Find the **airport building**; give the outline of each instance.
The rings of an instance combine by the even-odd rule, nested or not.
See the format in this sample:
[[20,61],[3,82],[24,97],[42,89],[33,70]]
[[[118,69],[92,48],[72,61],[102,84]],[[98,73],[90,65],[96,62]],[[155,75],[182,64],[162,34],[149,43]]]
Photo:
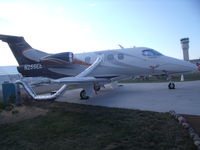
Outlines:
[[189,51],[188,53],[189,47],[189,38],[183,38],[179,40],[181,41],[180,42],[182,47],[183,54],[183,58],[185,61],[189,61]]
[[187,61],[191,61],[190,62],[197,65],[198,67],[200,64],[200,59],[196,59],[190,60],[189,57],[189,38],[181,38],[180,41],[183,53],[183,60]]

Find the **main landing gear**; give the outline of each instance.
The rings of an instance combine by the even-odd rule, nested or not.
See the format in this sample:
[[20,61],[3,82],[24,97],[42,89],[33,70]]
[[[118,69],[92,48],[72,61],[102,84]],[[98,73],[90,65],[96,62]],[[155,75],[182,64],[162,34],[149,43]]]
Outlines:
[[175,89],[175,84],[173,82],[169,82],[168,87],[170,89]]
[[95,92],[100,91],[101,87],[100,85],[94,85],[94,88]]
[[80,96],[82,100],[86,100],[89,99],[89,96],[87,96],[86,90],[82,90],[80,93]]
[[[90,95],[92,94],[90,94],[86,92],[88,90],[83,89],[80,93],[80,97],[83,101],[84,100],[90,99],[89,98],[88,94]],[[98,91],[100,91],[101,87],[100,85],[96,84],[95,84],[92,91],[95,92],[97,94]],[[93,90],[94,90],[95,91],[93,91]],[[90,92],[91,92],[91,91],[90,90]]]

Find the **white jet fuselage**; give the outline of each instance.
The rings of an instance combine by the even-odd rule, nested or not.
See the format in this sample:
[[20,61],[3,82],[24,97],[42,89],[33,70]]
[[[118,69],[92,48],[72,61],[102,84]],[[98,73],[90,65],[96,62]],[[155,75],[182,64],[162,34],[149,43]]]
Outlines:
[[71,76],[75,76],[87,68],[91,63],[92,65],[99,55],[103,57],[101,62],[99,66],[94,70],[92,72],[89,76],[100,77],[106,77],[127,76],[150,75],[160,75],[181,74],[190,73],[196,70],[197,66],[189,62],[165,56],[154,50],[148,48],[142,47],[138,47],[134,48],[128,48],[124,49],[110,50],[91,52],[78,54],[74,54],[74,58],[79,59],[86,64],[73,64],[73,67],[63,68],[51,68],[51,71],[59,73],[65,73]]

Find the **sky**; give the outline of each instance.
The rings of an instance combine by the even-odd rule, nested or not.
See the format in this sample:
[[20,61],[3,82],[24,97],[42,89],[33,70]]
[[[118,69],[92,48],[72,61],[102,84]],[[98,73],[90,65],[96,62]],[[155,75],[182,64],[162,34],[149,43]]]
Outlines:
[[[189,53],[190,59],[196,59],[200,58],[200,0],[0,0],[0,34],[23,36],[30,45],[34,48],[50,53],[71,52],[76,53],[94,51],[98,50],[117,49],[119,48],[118,43],[127,49],[134,46],[139,47],[149,47],[159,51],[165,55],[181,59],[183,58],[180,42],[180,38],[189,37],[190,41],[190,46]],[[0,41],[0,66],[11,65],[18,65],[11,51],[6,43]]]

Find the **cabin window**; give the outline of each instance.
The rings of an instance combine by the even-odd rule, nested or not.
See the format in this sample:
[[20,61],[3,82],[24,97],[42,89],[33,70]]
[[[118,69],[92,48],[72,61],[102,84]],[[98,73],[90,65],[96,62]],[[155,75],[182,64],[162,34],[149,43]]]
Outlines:
[[90,63],[91,61],[91,57],[87,56],[85,59],[86,64],[87,63]]
[[108,56],[107,54],[107,59],[109,60],[113,60],[114,58],[113,54],[109,54]]
[[118,54],[118,59],[120,60],[124,59],[124,55],[121,53]]

